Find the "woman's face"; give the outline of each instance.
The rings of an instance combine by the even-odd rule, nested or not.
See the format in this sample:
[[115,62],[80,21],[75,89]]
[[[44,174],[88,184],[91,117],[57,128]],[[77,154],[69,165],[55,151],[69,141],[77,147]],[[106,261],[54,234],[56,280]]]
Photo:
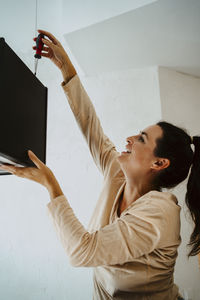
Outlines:
[[154,164],[154,167],[157,160],[158,159],[154,156],[153,152],[156,146],[156,139],[162,137],[162,130],[160,126],[156,125],[151,125],[145,129],[137,135],[128,137],[126,140],[127,142],[126,149],[127,151],[122,152],[118,159],[119,162],[126,177],[130,178],[134,178],[137,176],[145,175],[150,173]]

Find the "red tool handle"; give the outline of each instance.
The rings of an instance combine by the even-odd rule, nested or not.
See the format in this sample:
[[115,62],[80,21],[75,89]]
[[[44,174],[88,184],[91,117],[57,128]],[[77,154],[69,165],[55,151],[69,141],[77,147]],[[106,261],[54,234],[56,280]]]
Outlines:
[[40,33],[37,38],[36,41],[36,53],[34,57],[39,59],[41,58],[41,54],[43,47],[44,43],[42,42],[42,38],[44,38],[44,34],[42,34]]

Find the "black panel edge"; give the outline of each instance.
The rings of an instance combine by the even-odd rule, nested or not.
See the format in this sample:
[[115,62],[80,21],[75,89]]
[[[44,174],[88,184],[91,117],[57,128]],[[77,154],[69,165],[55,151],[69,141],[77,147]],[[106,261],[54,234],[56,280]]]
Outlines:
[[5,40],[2,36],[0,39],[0,64],[1,66],[3,62],[4,63],[3,57],[3,53],[5,44]]
[[[3,52],[5,45],[9,47],[9,48],[25,66],[29,72],[31,72],[32,75],[34,75],[33,73],[25,63],[19,57],[6,42],[4,37],[0,37],[0,66],[3,62],[1,59],[2,56],[3,58],[3,53],[1,53],[1,49]],[[45,147],[44,160],[45,165],[46,163],[46,159],[47,141],[47,125],[48,105],[48,101],[47,97],[48,95],[48,91],[47,87],[43,85],[41,81],[35,76],[36,80],[45,88],[46,94],[46,113],[45,120],[46,118],[45,131]],[[7,155],[1,152],[0,154],[6,158],[7,158],[14,162],[22,165],[25,167],[36,167],[34,163],[28,158],[28,154],[27,156],[27,160],[25,163],[23,160],[23,162],[19,159],[17,157],[17,159]],[[2,170],[2,172],[0,172],[0,176],[3,175],[14,175],[12,174]],[[3,79],[4,78],[0,76],[0,83]],[[1,75],[1,71],[0,73]]]
[[48,111],[48,90],[46,87],[45,91],[46,89],[46,113],[45,120],[46,118],[45,130],[45,147],[44,160],[45,165],[46,163],[46,156],[47,142],[47,125]]
[[5,171],[4,172],[0,172],[0,176],[3,175],[14,175],[11,173],[9,173]]
[[[8,46],[9,48],[17,57],[17,59],[18,59],[22,62],[29,72],[34,75],[34,71],[33,73],[29,67],[28,67],[24,61],[22,61],[22,60],[16,52],[14,52],[14,50],[6,43],[5,38],[1,37],[3,38],[0,38],[0,41],[2,44],[6,44],[7,48]],[[41,85],[45,87],[41,81],[35,76],[35,79],[39,82],[40,82]],[[33,58],[34,60],[34,56],[33,54]]]

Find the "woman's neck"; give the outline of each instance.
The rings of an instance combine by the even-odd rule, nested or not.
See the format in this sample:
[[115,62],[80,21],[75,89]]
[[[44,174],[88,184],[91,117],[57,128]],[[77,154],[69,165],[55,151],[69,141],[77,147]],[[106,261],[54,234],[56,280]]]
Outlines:
[[127,180],[125,186],[123,194],[122,202],[128,206],[142,196],[152,190],[152,187],[148,185],[142,185],[141,183],[137,185],[132,182],[131,182]]

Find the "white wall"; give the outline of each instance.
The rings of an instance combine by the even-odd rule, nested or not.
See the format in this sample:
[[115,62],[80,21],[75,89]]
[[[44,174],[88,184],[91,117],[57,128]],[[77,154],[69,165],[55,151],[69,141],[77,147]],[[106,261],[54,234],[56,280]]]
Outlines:
[[105,73],[97,76],[83,77],[83,83],[86,87],[91,97],[95,102],[98,110],[100,110],[99,114],[107,133],[115,143],[124,149],[126,142],[126,137],[138,132],[161,117],[161,109],[158,82],[157,67],[149,67],[151,68],[139,69],[133,69],[109,73]]
[[[195,77],[180,73],[166,68],[160,67],[159,70],[159,80],[162,115],[163,119],[183,128],[187,129],[189,134],[194,135],[200,135],[200,125],[199,121],[200,103],[200,78]],[[200,283],[200,275],[197,257],[191,257],[188,262],[187,256],[188,250],[186,247],[193,227],[184,200],[187,180],[172,190],[177,196],[180,204],[182,208],[181,213],[181,229],[182,243],[179,249],[179,254],[175,270],[175,281],[185,293],[185,297],[188,294],[189,299],[195,300],[199,300],[200,290],[199,281]]]
[[[1,190],[0,213],[1,224],[0,229],[0,299],[11,300],[33,300],[37,299],[44,300],[56,299],[63,300],[69,299],[80,300],[87,300],[92,298],[92,269],[73,268],[68,264],[68,260],[61,245],[56,236],[53,226],[46,213],[46,205],[49,200],[48,192],[41,186],[33,182],[13,176],[1,176],[0,181]],[[78,217],[86,227],[100,192],[102,181],[101,175],[93,163],[84,140],[79,131],[60,86],[61,76],[46,60],[40,66],[39,76],[43,83],[49,87],[48,125],[47,146],[47,164],[52,170],[60,183],[63,190]],[[161,112],[158,89],[157,67],[144,70],[131,70],[120,73],[107,74],[91,78],[82,78],[84,85],[92,99],[105,131],[117,145],[119,149],[124,149],[126,137],[137,132],[160,119]]]

